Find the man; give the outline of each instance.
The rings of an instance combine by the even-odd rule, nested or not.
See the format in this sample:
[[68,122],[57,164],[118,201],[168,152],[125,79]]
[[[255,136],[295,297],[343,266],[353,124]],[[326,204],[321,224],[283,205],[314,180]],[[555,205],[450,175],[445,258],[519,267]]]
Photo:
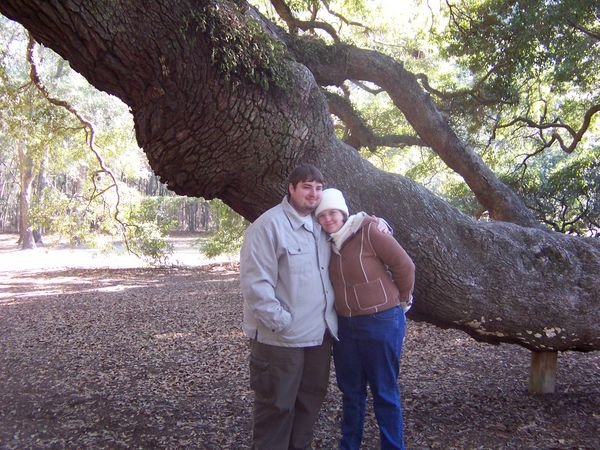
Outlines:
[[334,296],[328,273],[330,247],[325,233],[312,214],[320,202],[324,183],[322,174],[315,166],[299,165],[290,175],[288,181],[288,194],[280,204],[265,212],[247,229],[240,256],[241,270],[241,287],[244,300],[244,332],[250,339],[250,384],[255,393],[252,448],[262,450],[311,449],[313,428],[328,387],[332,337],[337,337],[337,319],[334,310]]

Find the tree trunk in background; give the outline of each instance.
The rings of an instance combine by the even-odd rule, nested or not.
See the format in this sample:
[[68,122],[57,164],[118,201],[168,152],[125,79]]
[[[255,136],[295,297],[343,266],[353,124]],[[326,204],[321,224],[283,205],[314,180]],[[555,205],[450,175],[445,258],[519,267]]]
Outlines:
[[[42,200],[45,190],[48,184],[47,173],[47,167],[49,152],[45,151],[42,157],[42,159],[39,172],[37,176],[37,181],[35,191],[35,197],[38,202]],[[34,241],[37,246],[43,244],[43,240],[42,235],[44,230],[36,227],[33,231]]]
[[34,177],[33,170],[33,162],[31,157],[27,154],[24,142],[18,142],[18,154],[20,178],[19,209],[19,240],[21,249],[32,249],[36,247],[35,241],[29,219],[29,212],[31,199],[31,195]]
[[208,231],[211,225],[210,220],[210,208],[208,203],[204,201],[201,205],[201,219],[202,227],[203,231]]
[[190,232],[197,232],[197,217],[199,206],[197,202],[186,202],[185,207],[185,213],[187,220],[187,225],[186,229]]
[[[78,0],[2,0],[0,12],[22,23],[40,42],[58,52],[94,85],[128,103],[134,117],[138,144],[143,148],[154,171],[177,193],[210,199],[218,197],[250,221],[281,200],[286,191],[286,177],[298,162],[310,162],[320,167],[331,184],[345,192],[351,211],[363,210],[387,219],[394,228],[396,237],[413,259],[417,268],[415,304],[409,315],[414,319],[463,330],[478,340],[493,343],[514,343],[535,351],[600,350],[600,245],[597,240],[573,237],[504,222],[476,222],[409,179],[377,170],[335,136],[327,105],[311,70],[292,59],[283,61],[290,74],[285,88],[265,89],[234,72],[230,81],[214,63],[214,52],[225,51],[231,29],[242,27],[245,16],[255,14],[251,8],[240,8],[237,2],[204,0],[101,2]],[[461,171],[473,171],[471,183],[481,192],[491,189],[489,202],[507,211],[497,217],[529,223],[516,195],[506,195],[498,184],[478,185],[491,172],[469,154],[457,160],[452,153],[466,148],[407,73],[400,74],[408,83],[396,86],[399,110],[411,118],[424,141],[446,151],[447,159]],[[368,60],[381,65],[382,61],[354,55],[352,65]]]
[[0,197],[3,201],[0,204],[0,232],[18,233],[19,227],[18,213],[19,205],[19,185],[20,187],[18,164],[18,157],[5,162],[8,164],[1,166],[0,173],[0,189],[2,190]]

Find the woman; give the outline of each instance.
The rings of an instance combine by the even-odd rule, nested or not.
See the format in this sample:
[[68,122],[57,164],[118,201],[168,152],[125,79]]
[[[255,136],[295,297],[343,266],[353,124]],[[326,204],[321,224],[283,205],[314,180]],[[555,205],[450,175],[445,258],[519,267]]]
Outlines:
[[330,276],[335,292],[335,303],[339,327],[339,342],[335,342],[333,350],[337,382],[343,397],[342,435],[339,449],[359,449],[362,439],[368,384],[372,393],[375,413],[379,427],[382,449],[403,449],[403,424],[401,400],[398,382],[400,360],[406,325],[404,313],[411,305],[414,282],[414,264],[406,252],[390,234],[383,233],[377,229],[377,220],[362,212],[348,217],[348,209],[342,193],[336,189],[325,189],[315,214],[322,228],[331,235],[332,254],[329,268]]

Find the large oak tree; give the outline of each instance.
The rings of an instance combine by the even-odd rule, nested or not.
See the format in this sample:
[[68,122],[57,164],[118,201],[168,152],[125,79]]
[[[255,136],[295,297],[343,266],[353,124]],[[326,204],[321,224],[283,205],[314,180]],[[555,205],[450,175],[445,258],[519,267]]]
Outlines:
[[[415,319],[463,330],[481,342],[518,344],[536,352],[600,350],[600,245],[598,240],[564,235],[543,229],[519,197],[496,177],[474,150],[458,137],[415,76],[402,63],[382,54],[336,42],[330,45],[319,39],[306,39],[275,26],[242,0],[129,0],[125,2],[81,0],[2,0],[0,12],[24,25],[36,40],[58,52],[93,85],[120,98],[132,109],[138,141],[154,170],[175,193],[221,199],[250,221],[283,198],[287,173],[299,162],[312,162],[321,168],[329,182],[345,192],[352,211],[362,210],[387,218],[417,266],[416,299],[411,315]],[[418,139],[437,153],[447,165],[462,176],[479,201],[490,212],[491,221],[475,221],[409,179],[378,170],[362,158],[355,149],[336,138],[323,86],[339,85],[348,80],[369,81],[384,89],[418,135]],[[288,15],[289,29],[307,26]]]

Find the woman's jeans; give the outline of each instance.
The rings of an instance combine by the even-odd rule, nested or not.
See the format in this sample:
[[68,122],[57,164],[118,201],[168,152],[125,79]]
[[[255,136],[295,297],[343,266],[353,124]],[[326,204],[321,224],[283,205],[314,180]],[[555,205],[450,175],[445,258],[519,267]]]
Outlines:
[[338,317],[339,329],[339,342],[335,342],[333,349],[337,383],[342,393],[343,405],[340,450],[358,450],[362,440],[368,384],[372,393],[375,415],[379,426],[382,449],[403,449],[403,420],[400,393],[398,382],[400,357],[406,330],[406,324],[404,312],[399,306],[385,311],[365,316]]

